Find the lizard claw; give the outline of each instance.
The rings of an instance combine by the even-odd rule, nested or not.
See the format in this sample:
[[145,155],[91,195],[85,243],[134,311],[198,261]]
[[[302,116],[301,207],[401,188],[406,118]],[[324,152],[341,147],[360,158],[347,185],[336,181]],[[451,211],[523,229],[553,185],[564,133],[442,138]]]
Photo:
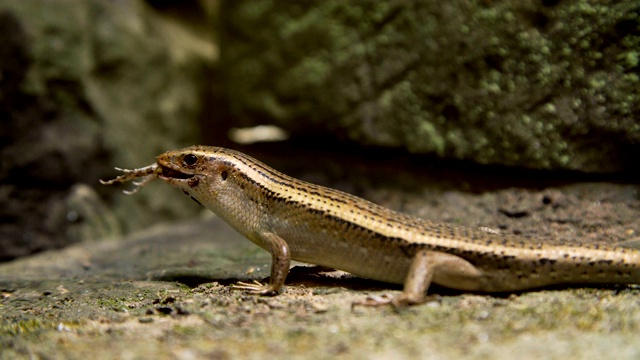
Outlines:
[[274,290],[271,285],[267,284],[263,284],[255,280],[252,283],[240,282],[231,285],[232,290],[239,290],[246,291],[251,294],[260,295],[276,295],[277,291]]
[[392,304],[393,297],[389,294],[385,294],[380,296],[369,296],[363,300],[355,301],[351,304],[351,309],[354,310],[358,306],[365,306],[369,307],[380,306],[384,306]]
[[393,308],[398,309],[404,308],[408,306],[421,304],[427,302],[440,302],[442,298],[438,295],[433,295],[425,297],[421,299],[413,299],[409,296],[403,293],[393,297],[387,293],[381,296],[369,296],[364,300],[353,302],[350,309],[354,310],[356,306],[384,306],[391,305]]

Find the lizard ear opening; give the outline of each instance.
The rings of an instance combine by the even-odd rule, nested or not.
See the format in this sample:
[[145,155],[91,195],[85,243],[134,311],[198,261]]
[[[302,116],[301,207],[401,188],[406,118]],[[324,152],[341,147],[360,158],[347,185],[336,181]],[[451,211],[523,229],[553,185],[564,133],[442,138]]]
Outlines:
[[222,182],[223,181],[225,181],[226,180],[228,176],[228,172],[225,170],[224,169],[221,173]]

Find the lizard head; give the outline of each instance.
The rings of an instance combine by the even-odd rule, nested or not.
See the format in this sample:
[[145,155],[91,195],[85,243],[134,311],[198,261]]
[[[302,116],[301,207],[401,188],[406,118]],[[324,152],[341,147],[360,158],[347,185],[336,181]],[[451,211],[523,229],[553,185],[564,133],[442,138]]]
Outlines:
[[157,174],[159,178],[172,185],[181,189],[186,192],[200,186],[202,182],[210,181],[210,177],[214,176],[220,172],[220,167],[213,156],[215,148],[211,148],[202,146],[192,146],[186,148],[165,152],[157,157],[157,163],[158,167]]
[[219,147],[194,146],[167,152],[158,156],[154,176],[181,190],[199,204],[211,210],[238,230],[247,229],[246,222],[252,222],[261,217],[260,207],[256,205],[256,200],[262,196],[262,191],[257,183],[248,176],[263,177],[259,174],[270,176],[275,173],[271,169],[268,174],[264,173],[266,168],[256,160],[236,151]]
[[238,184],[234,179],[238,173],[235,168],[237,161],[234,157],[235,152],[224,148],[204,146],[193,146],[185,148],[166,152],[157,157],[157,168],[156,173],[158,178],[180,189],[198,203],[209,208],[221,206],[230,196],[237,197],[239,193]]

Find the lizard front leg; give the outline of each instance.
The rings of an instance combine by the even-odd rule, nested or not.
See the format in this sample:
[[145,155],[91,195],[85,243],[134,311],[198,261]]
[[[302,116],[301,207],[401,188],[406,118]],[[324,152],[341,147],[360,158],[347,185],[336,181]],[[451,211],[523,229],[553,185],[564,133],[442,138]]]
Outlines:
[[256,281],[252,283],[239,282],[232,287],[237,290],[245,290],[252,294],[267,295],[277,295],[283,286],[289,271],[290,265],[290,254],[289,247],[285,240],[273,233],[264,233],[258,235],[260,240],[259,243],[263,244],[266,249],[271,253],[272,257],[271,276],[268,284],[262,284]]

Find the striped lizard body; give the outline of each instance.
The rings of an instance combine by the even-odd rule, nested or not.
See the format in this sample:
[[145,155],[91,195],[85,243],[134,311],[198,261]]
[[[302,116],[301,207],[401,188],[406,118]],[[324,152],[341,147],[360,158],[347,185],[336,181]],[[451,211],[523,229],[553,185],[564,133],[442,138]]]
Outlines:
[[584,245],[548,245],[529,239],[425,220],[397,212],[343,192],[302,181],[283,174],[240,152],[219,147],[193,146],[160,154],[156,164],[133,170],[123,170],[124,174],[103,184],[113,184],[141,178],[133,192],[148,182],[158,178],[180,189],[199,203],[211,210],[250,240],[272,254],[271,276],[268,285],[240,283],[238,288],[261,294],[277,294],[282,287],[288,273],[291,259],[347,271],[358,276],[390,283],[404,284],[404,292],[390,301],[395,305],[422,303],[430,283],[464,291],[497,292],[522,290],[557,284],[640,284],[640,251],[634,249]]

